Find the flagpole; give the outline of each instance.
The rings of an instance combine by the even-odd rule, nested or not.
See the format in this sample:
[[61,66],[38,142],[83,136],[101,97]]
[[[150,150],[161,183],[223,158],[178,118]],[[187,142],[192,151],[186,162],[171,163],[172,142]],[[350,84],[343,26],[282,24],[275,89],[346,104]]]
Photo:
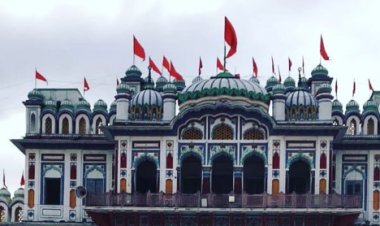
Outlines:
[[225,73],[226,71],[226,46],[224,42],[224,69],[223,67],[224,71]]
[[35,66],[35,89],[37,88],[36,85],[37,87],[37,83],[36,74],[37,70]]

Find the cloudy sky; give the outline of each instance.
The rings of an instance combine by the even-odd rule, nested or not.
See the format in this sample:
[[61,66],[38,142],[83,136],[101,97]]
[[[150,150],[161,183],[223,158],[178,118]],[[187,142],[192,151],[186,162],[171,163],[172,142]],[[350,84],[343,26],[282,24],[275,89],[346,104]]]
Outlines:
[[[228,62],[228,69],[244,78],[249,78],[252,73],[251,57],[255,57],[259,70],[259,78],[262,85],[271,75],[271,55],[279,66],[283,78],[289,75],[287,68],[288,56],[293,60],[293,70],[290,75],[297,79],[296,68],[300,66],[304,55],[307,78],[320,60],[319,47],[320,34],[324,37],[325,47],[332,61],[321,63],[328,68],[330,76],[337,78],[339,87],[338,98],[344,105],[352,98],[352,86],[355,78],[357,89],[355,99],[362,105],[370,96],[367,79],[370,78],[375,89],[380,89],[380,76],[378,76],[380,53],[379,1],[373,0],[362,1],[354,0],[339,1],[321,0],[314,1],[284,0],[249,1],[243,0],[197,0],[187,1],[165,0],[115,0],[111,1],[99,0],[0,0],[0,170],[5,169],[7,186],[13,191],[18,188],[24,164],[23,154],[10,143],[9,139],[22,137],[25,133],[25,109],[22,103],[27,97],[27,93],[34,88],[34,72],[35,68],[48,79],[49,84],[38,82],[37,87],[59,88],[66,87],[83,89],[82,79],[85,75],[91,88],[86,94],[86,98],[92,105],[100,97],[110,104],[114,99],[116,78],[120,78],[132,63],[132,38],[134,33],[149,55],[160,65],[163,54],[170,59],[189,84],[192,78],[197,75],[199,57],[202,57],[204,67],[202,76],[206,78],[216,73],[215,62],[217,56],[222,57],[224,38],[224,16],[228,17],[234,26],[238,37],[238,51]],[[147,62],[136,59],[136,65],[146,73]]]

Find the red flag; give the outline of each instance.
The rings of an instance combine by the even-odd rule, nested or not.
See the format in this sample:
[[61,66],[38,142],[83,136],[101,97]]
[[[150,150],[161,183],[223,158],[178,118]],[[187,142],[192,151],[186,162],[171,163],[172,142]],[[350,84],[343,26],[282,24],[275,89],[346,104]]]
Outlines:
[[289,71],[291,71],[292,63],[291,59],[288,57],[288,61]]
[[352,94],[353,98],[356,91],[356,84],[354,80],[353,87],[353,88]]
[[216,64],[217,68],[218,69],[221,71],[224,71],[224,67],[222,63],[221,62],[217,56],[217,63],[216,61],[217,66]]
[[321,34],[320,43],[320,53],[323,59],[327,61],[328,59],[329,61],[329,57],[325,49],[325,48],[324,44],[323,39]]
[[170,64],[166,57],[164,55],[163,58],[163,62],[162,63],[163,67],[167,68],[166,69],[169,73],[170,75]]
[[133,43],[134,55],[136,55],[143,59],[144,62],[145,59],[145,53],[144,49],[140,43],[138,41],[134,35],[133,37]]
[[304,57],[302,57],[302,72],[304,76],[305,74],[305,70],[304,61]]
[[370,81],[370,79],[368,79],[368,83],[370,91],[374,91],[374,90]]
[[201,69],[203,68],[203,64],[201,58],[199,58],[199,62],[198,75],[201,75]]
[[182,76],[177,72],[173,64],[172,63],[171,61],[170,64],[170,76],[171,76],[177,80],[178,81],[184,80]]
[[279,79],[280,84],[282,80],[279,66],[278,64],[278,67]]
[[149,58],[149,67],[151,67],[157,74],[162,75],[161,71],[159,69],[150,57]]
[[228,19],[229,18],[225,17],[225,31],[224,35],[225,37],[225,41],[230,47],[230,49],[225,57],[228,58],[235,54],[237,50],[237,39],[236,34],[234,28],[231,23]]
[[44,81],[47,83],[47,79],[41,74],[36,70],[35,73],[35,79],[39,80]]
[[256,63],[254,59],[255,58],[252,58],[253,68],[253,73],[256,78],[257,78],[258,74],[258,68]]
[[90,88],[88,83],[85,77],[84,79],[83,90],[84,92],[89,90]]
[[272,61],[272,72],[275,76],[276,72],[275,74],[275,68],[274,63],[273,56],[271,57]]
[[335,92],[337,98],[338,87],[338,84],[336,79],[335,86]]
[[24,174],[23,173],[20,181],[20,186],[24,186],[25,184]]

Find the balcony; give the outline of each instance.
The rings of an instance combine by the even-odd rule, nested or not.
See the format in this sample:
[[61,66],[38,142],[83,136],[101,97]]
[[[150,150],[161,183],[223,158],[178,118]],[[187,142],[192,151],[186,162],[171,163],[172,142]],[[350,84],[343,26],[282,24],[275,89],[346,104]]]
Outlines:
[[252,195],[246,194],[202,194],[198,193],[194,194],[183,194],[179,193],[173,194],[155,193],[139,194],[119,193],[117,194],[113,193],[93,194],[89,193],[86,198],[86,207],[148,207],[203,208],[254,208],[258,209],[269,208],[311,208],[315,209],[324,208],[340,208],[344,209],[351,208],[361,208],[361,201],[360,196],[331,194],[327,195],[323,194],[318,195],[310,194],[275,194],[277,195],[265,194]]

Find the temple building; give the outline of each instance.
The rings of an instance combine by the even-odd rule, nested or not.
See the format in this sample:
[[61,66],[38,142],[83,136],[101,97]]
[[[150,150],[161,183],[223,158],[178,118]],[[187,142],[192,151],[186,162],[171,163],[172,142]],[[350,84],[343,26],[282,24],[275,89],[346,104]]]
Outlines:
[[[309,79],[299,74],[296,79],[289,76],[281,84],[274,75],[268,79],[264,87],[253,75],[248,81],[225,71],[209,78],[195,77],[190,85],[182,81],[168,81],[163,75],[154,82],[151,77],[150,69],[142,71],[134,65],[127,70],[115,92],[115,100],[108,106],[101,98],[92,107],[77,89],[38,88],[29,92],[28,97],[23,103],[26,109],[26,130],[24,138],[11,140],[25,156],[25,169],[26,181],[22,217],[24,221],[88,222],[93,221],[99,226],[122,225],[178,225],[313,226],[380,225],[380,136],[378,136],[380,92],[375,92],[362,107],[354,100],[349,101],[344,110],[342,104],[331,95],[331,79],[326,68],[319,64],[313,69]],[[15,211],[5,191],[0,190],[0,201],[1,215],[14,216]]]

